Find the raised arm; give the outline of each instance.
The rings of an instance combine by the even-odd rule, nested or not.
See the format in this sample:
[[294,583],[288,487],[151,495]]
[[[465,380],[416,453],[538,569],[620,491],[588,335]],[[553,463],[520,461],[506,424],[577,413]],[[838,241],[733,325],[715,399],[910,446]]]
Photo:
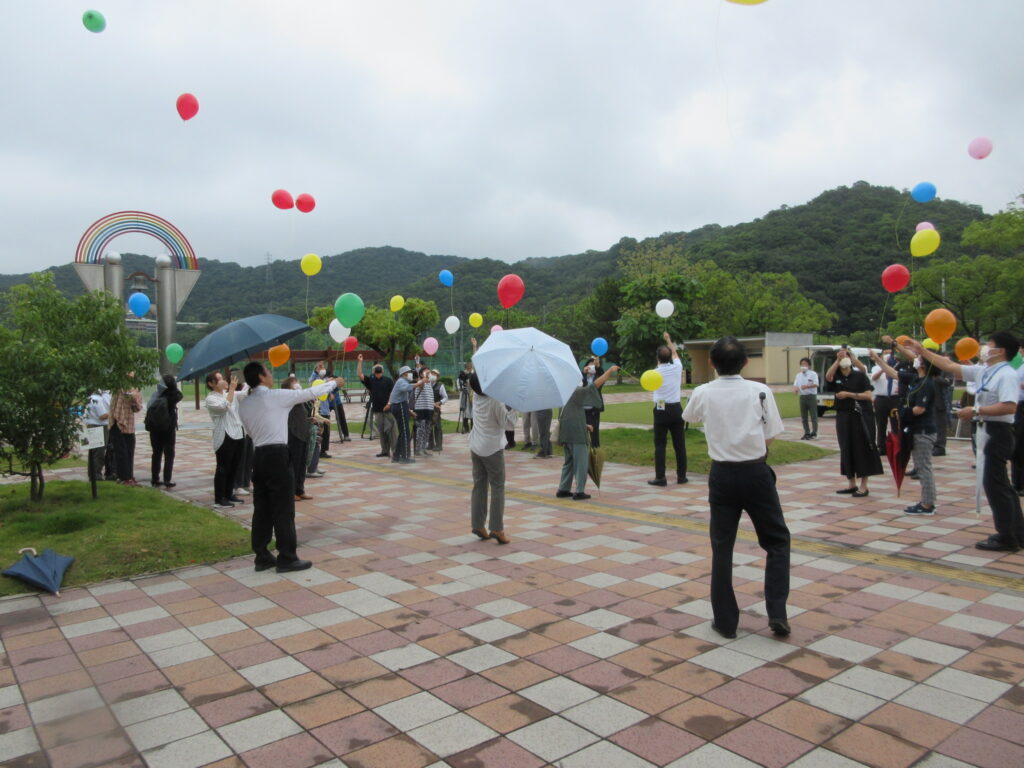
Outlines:
[[592,383],[597,389],[601,388],[612,374],[621,368],[617,365],[612,365]]
[[880,366],[880,372],[872,377],[874,381],[884,374],[889,378],[894,380],[898,380],[898,372],[894,369],[874,350],[870,348],[869,353],[870,358],[878,365]]
[[666,331],[663,335],[666,345],[670,350],[674,360],[678,360],[679,358],[677,347],[671,338],[670,334]]
[[962,366],[950,360],[944,356],[927,349],[918,341],[911,339],[906,342],[905,347],[916,355],[920,356],[931,364],[943,370],[953,374],[958,378],[962,378]]
[[363,355],[361,352],[357,357],[357,375],[360,381],[366,381],[363,373]]

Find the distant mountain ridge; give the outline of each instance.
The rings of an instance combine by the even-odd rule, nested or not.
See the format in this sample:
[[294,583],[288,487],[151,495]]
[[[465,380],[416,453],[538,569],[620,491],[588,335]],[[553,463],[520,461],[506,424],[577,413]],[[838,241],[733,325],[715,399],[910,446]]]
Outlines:
[[[781,207],[751,222],[724,227],[713,223],[689,232],[666,233],[650,239],[660,244],[682,242],[690,261],[712,260],[722,268],[741,271],[792,272],[806,294],[840,315],[834,331],[844,334],[867,327],[884,298],[879,275],[889,263],[910,263],[908,243],[918,221],[929,219],[943,235],[942,247],[932,259],[952,259],[964,253],[959,243],[963,229],[974,220],[988,218],[978,206],[939,198],[925,205],[911,201],[906,192],[861,182],[829,190],[803,205]],[[605,251],[528,259],[512,264],[485,258],[473,259],[451,255],[431,255],[390,246],[369,247],[323,257],[323,271],[308,280],[308,308],[331,304],[341,292],[355,292],[368,304],[386,305],[391,295],[399,294],[437,301],[442,318],[453,311],[461,317],[497,304],[495,286],[502,275],[513,272],[523,277],[527,292],[519,308],[540,316],[590,295],[601,281],[618,276],[618,255],[637,241],[625,237]],[[298,259],[248,267],[231,262],[200,258],[202,274],[179,319],[217,324],[242,316],[269,311],[305,318],[307,302],[307,279],[299,269]],[[58,288],[70,296],[84,291],[70,264],[52,268]],[[152,257],[124,254],[125,275],[137,270],[153,273]],[[455,273],[454,292],[440,285],[436,275],[443,268]],[[0,275],[0,291],[28,280],[28,275]]]

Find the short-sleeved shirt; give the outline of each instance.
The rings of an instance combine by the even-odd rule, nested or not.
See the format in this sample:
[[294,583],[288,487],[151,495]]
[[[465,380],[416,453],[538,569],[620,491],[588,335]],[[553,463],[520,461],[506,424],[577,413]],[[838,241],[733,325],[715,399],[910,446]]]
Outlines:
[[1017,374],[1019,386],[1018,393],[1018,399],[1020,402],[1024,402],[1024,364],[1021,367],[1017,369]]
[[369,392],[369,397],[371,405],[371,411],[380,413],[388,402],[394,383],[390,377],[382,376],[378,378],[373,374],[363,377],[362,382]]
[[[973,381],[977,383],[976,398],[976,407],[980,407],[1009,402],[1018,403],[1019,382],[1017,372],[1006,362],[1001,362],[992,366],[972,365],[965,365],[961,367],[963,381]],[[996,415],[984,415],[979,417],[985,422],[999,422],[1012,424],[1016,418],[1014,413]]]
[[696,388],[683,413],[683,420],[689,423],[703,423],[709,456],[715,461],[738,462],[755,461],[766,455],[766,441],[783,432],[783,424],[772,392],[765,384],[746,380],[741,376],[724,376]]
[[601,407],[603,403],[599,389],[592,384],[577,388],[566,403],[561,409],[559,419],[559,442],[562,444],[586,442],[586,420],[584,409],[588,407],[594,408]]
[[[911,428],[913,433],[934,433],[936,429],[936,423],[934,417],[934,407],[936,400],[936,391],[932,377],[925,376],[912,382],[907,389],[907,403]],[[916,407],[922,407],[926,410],[921,414],[913,414],[912,409]]]
[[400,376],[395,382],[390,394],[389,403],[396,404],[408,403],[410,399],[410,395],[414,390],[413,384],[404,377]]
[[671,403],[679,403],[681,398],[680,394],[683,366],[679,358],[673,358],[671,362],[659,364],[655,370],[662,375],[663,381],[662,385],[652,393],[652,400],[656,403],[660,402]]
[[[860,393],[872,390],[872,386],[866,374],[856,368],[851,368],[849,373],[843,374],[841,367],[834,375],[832,386],[834,392],[844,392]],[[850,398],[837,398],[834,406],[836,411],[851,411],[855,410],[856,399]]]
[[[816,395],[818,390],[819,384],[818,374],[809,369],[806,373],[799,372],[794,379],[793,386],[799,390],[798,395],[803,396]],[[814,389],[802,389],[802,387],[813,385]]]
[[[881,366],[876,364],[870,371],[870,379],[872,384],[874,397],[878,397],[893,396],[898,395],[899,387],[897,380],[890,379],[885,373]],[[875,374],[880,374],[876,379]],[[889,363],[890,367],[894,363]]]
[[475,454],[482,457],[488,457],[503,450],[506,443],[505,431],[507,416],[507,410],[502,403],[486,395],[478,394],[473,397],[473,425],[469,438],[469,449]]

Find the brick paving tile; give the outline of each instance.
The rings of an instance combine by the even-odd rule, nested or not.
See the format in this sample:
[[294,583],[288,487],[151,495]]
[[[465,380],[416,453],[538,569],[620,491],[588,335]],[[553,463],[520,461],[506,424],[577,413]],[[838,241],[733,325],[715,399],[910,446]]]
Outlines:
[[[635,468],[608,465],[601,493],[586,505],[554,499],[558,462],[537,462],[521,451],[507,451],[509,547],[478,541],[467,530],[468,457],[465,436],[451,435],[442,454],[398,471],[374,458],[372,440],[337,444],[296,519],[303,552],[316,566],[300,574],[254,573],[249,557],[148,577],[67,590],[61,598],[27,596],[0,603],[0,762],[17,767],[49,764],[187,768],[213,762],[219,768],[405,765],[413,766],[546,765],[795,766],[799,768],[848,768],[853,765],[1002,766],[1024,763],[1024,595],[1008,577],[1024,575],[1024,555],[977,552],[972,544],[992,532],[989,518],[974,516],[967,444],[950,440],[949,455],[936,461],[942,513],[924,521],[899,515],[904,503],[883,478],[860,504],[833,496],[836,456],[777,468],[779,492],[794,535],[789,637],[780,643],[767,632],[763,599],[763,554],[744,520],[734,554],[734,581],[741,612],[739,639],[726,641],[710,630],[707,486],[701,481],[651,492]],[[206,414],[185,409],[179,434],[177,497],[208,504],[213,461]],[[93,696],[83,714],[61,715],[64,695]],[[413,515],[396,505],[413,494],[426,505]],[[822,420],[822,444],[835,447],[834,421]],[[247,523],[252,505],[232,509],[230,517]],[[787,419],[783,438],[799,438],[800,425]],[[122,725],[111,719],[99,698],[111,705]],[[146,462],[149,447],[140,441],[138,462]]]

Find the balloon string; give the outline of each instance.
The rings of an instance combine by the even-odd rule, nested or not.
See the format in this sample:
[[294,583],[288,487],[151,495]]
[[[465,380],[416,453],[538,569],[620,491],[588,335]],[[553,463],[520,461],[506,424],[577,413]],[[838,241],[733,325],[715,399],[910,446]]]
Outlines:
[[306,287],[305,298],[305,306],[306,322],[308,325],[310,319],[308,307],[309,284],[310,280],[309,276],[307,275]]
[[904,203],[903,207],[901,209],[897,219],[894,225],[894,233],[898,251],[902,248],[900,241],[898,228],[904,212],[910,201],[910,197],[908,196]]
[[885,316],[892,293],[887,292],[886,298],[880,318],[879,326],[877,336],[881,339],[882,332],[884,325],[884,320]]

